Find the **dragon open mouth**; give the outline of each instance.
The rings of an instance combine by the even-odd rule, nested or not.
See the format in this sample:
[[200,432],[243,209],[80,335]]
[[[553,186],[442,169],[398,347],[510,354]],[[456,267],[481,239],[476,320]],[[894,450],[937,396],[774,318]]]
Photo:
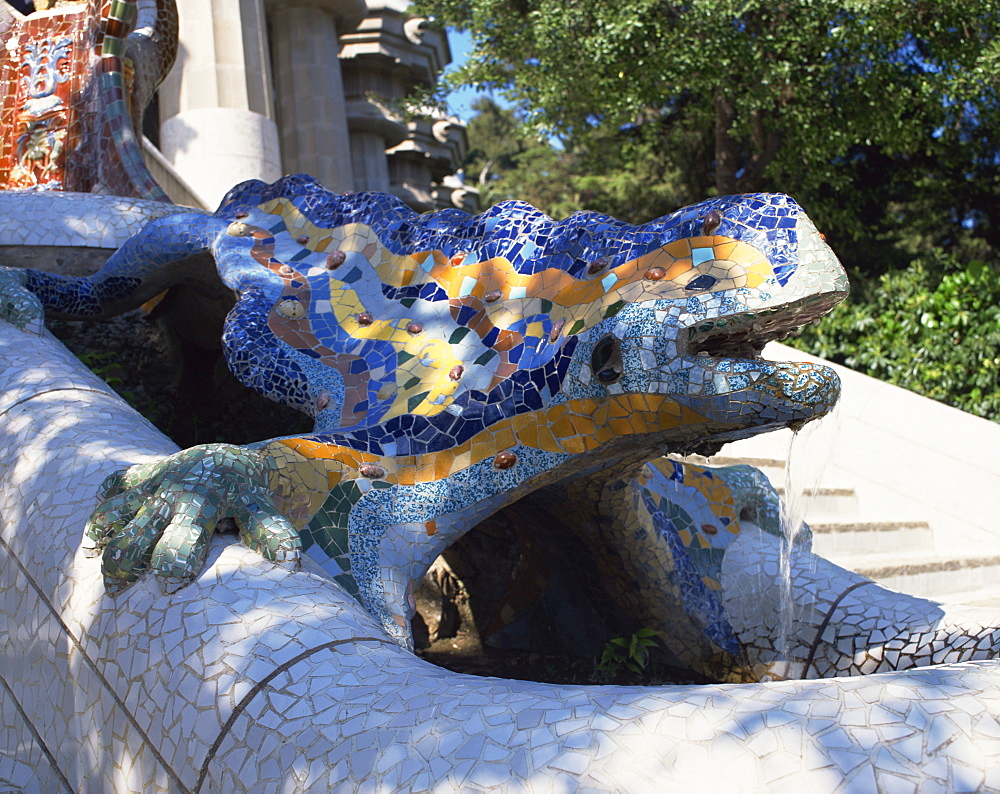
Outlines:
[[705,416],[720,422],[719,432],[707,433],[698,441],[699,451],[717,449],[724,441],[742,438],[779,427],[795,427],[827,414],[840,397],[840,378],[833,369],[819,362],[766,360],[761,353],[769,342],[782,339],[801,327],[822,317],[846,297],[847,291],[833,288],[784,303],[701,321],[687,328],[678,335],[679,358],[677,375],[670,380],[670,389],[679,401]]
[[759,359],[765,345],[772,341],[785,339],[791,333],[826,314],[844,298],[842,293],[831,292],[804,298],[785,305],[708,320],[687,328],[687,355],[731,359]]

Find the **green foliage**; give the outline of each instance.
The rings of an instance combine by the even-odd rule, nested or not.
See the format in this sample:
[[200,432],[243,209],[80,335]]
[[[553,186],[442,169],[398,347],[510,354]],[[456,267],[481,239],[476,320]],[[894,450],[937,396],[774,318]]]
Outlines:
[[648,628],[641,628],[628,638],[622,637],[613,638],[606,643],[601,656],[595,666],[596,677],[602,680],[613,680],[618,678],[626,671],[636,675],[641,675],[645,673],[649,664],[649,650],[658,646],[659,631]]
[[580,210],[601,211],[630,222],[640,222],[674,210],[690,191],[678,187],[687,176],[659,151],[651,127],[612,132],[607,142],[595,135],[589,146],[556,148],[525,123],[519,111],[502,108],[493,100],[484,98],[472,105],[477,114],[468,124],[469,153],[464,166],[466,180],[478,184],[482,206],[489,206],[505,199],[520,199],[530,203],[558,219]]
[[550,207],[598,209],[639,221],[713,194],[777,189],[799,198],[854,271],[880,272],[908,261],[908,247],[925,254],[933,247],[963,244],[971,237],[979,256],[1000,245],[1000,150],[992,133],[1000,119],[1000,0],[966,3],[917,0],[699,0],[681,5],[649,0],[417,0],[413,10],[472,33],[472,58],[450,80],[502,93],[518,105],[517,125],[537,142],[539,129],[558,137],[562,148],[522,158],[504,191],[522,198],[541,195]]
[[170,413],[163,410],[150,399],[142,399],[129,385],[130,378],[117,354],[113,352],[83,349],[78,347],[74,352],[81,361],[98,377],[114,390],[124,401],[158,427],[164,429],[170,421]]
[[883,379],[989,418],[1000,418],[997,382],[1000,292],[995,271],[980,263],[996,261],[1000,245],[1000,143],[993,132],[1000,126],[1000,0],[971,4],[945,0],[698,0],[683,4],[644,0],[417,0],[412,9],[473,34],[472,58],[450,81],[501,93],[517,107],[505,112],[515,150],[492,170],[482,192],[487,204],[506,197],[527,199],[557,217],[578,209],[594,209],[637,223],[716,193],[775,190],[792,194],[806,207],[850,271],[856,298],[799,338],[802,346]]
[[792,344],[820,356],[828,358],[885,381],[994,421],[1000,421],[1000,272],[978,260],[963,265],[958,258],[937,249],[931,256],[915,259],[908,268],[859,284],[861,295],[834,310],[817,326],[807,328]]

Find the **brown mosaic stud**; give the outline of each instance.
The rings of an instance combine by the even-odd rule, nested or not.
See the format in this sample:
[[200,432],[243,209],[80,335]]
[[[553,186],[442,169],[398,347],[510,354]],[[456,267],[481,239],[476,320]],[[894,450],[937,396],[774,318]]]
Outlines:
[[244,219],[248,217],[249,217],[249,213],[248,213],[244,211],[240,211],[235,214],[235,218],[239,220],[240,219]]
[[466,253],[460,253],[451,257],[450,262],[452,266],[460,266],[464,261],[466,257]]
[[609,262],[606,257],[600,257],[589,265],[587,270],[588,274],[592,275],[600,272],[608,266]]
[[310,238],[306,235],[301,235],[296,238],[296,242],[300,244],[304,245],[308,243]]
[[718,533],[718,529],[716,526],[709,524],[703,524],[701,528],[703,532],[707,535],[713,536]]
[[372,315],[368,312],[363,312],[358,315],[358,321],[359,325],[364,326],[368,326],[372,324],[374,320]]
[[412,321],[406,324],[406,331],[412,335],[420,334],[423,330],[423,326],[420,322]]
[[276,310],[280,315],[289,319],[300,319],[305,316],[306,311],[301,301],[294,298],[288,298],[280,301],[277,305]]
[[550,331],[548,339],[550,343],[554,344],[559,338],[565,323],[565,318],[559,318],[553,325]]
[[459,381],[462,377],[464,373],[464,366],[460,365],[456,365],[452,367],[449,373],[449,378],[454,381]]
[[331,401],[331,396],[329,392],[325,390],[322,390],[316,400],[316,410],[320,412],[326,409],[329,405]]
[[374,464],[362,464],[359,468],[359,473],[366,478],[378,479],[384,477],[386,473],[382,467]]
[[505,470],[510,468],[516,464],[517,460],[516,454],[508,450],[499,453],[495,456],[493,464],[495,469],[500,470]]
[[502,296],[502,290],[494,290],[487,293],[484,297],[485,302],[492,303],[498,301]]
[[343,251],[337,250],[328,254],[326,261],[326,268],[329,270],[334,270],[344,263],[346,259],[346,255]]
[[647,280],[651,280],[655,281],[663,279],[667,273],[663,268],[657,267],[653,267],[646,271],[643,277]]
[[717,230],[721,224],[723,217],[722,213],[717,210],[711,210],[707,215],[703,223],[702,234],[708,236]]

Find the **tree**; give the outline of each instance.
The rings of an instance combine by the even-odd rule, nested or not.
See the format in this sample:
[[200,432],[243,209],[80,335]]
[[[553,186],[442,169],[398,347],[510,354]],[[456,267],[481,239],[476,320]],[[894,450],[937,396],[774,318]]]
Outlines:
[[481,97],[472,104],[471,108],[477,114],[468,124],[469,151],[463,167],[468,179],[474,179],[481,190],[487,189],[497,178],[499,172],[512,170],[515,166],[517,156],[523,153],[528,145],[520,133],[518,121],[513,111],[503,108],[491,98]]
[[647,129],[640,127],[612,131],[608,136],[590,135],[587,146],[576,147],[571,140],[558,147],[526,123],[519,111],[503,108],[490,98],[481,98],[471,106],[477,113],[468,124],[469,152],[464,167],[467,178],[477,180],[482,203],[486,205],[513,198],[525,200],[556,218],[583,209],[599,210],[628,221],[638,222],[671,211],[683,202],[687,192],[682,185],[684,175],[671,166],[670,158],[657,151]]
[[[927,218],[926,199],[914,203],[914,189],[922,184],[930,193],[939,237],[958,234],[981,214],[979,232],[996,225],[983,205],[984,191],[995,198],[997,182],[969,191],[967,176],[995,168],[1000,152],[990,133],[1000,118],[1000,44],[1000,2],[993,0],[972,4],[918,0],[785,0],[698,0],[685,4],[648,0],[418,0],[414,10],[473,33],[473,56],[452,80],[506,93],[524,112],[523,123],[559,136],[567,152],[617,165],[622,158],[607,151],[608,143],[634,142],[628,131],[641,128],[645,145],[667,162],[670,173],[694,175],[674,180],[681,204],[709,194],[781,189],[798,197],[835,240],[870,243],[873,228],[894,248],[912,218]],[[858,185],[861,172],[875,182],[875,190]]]

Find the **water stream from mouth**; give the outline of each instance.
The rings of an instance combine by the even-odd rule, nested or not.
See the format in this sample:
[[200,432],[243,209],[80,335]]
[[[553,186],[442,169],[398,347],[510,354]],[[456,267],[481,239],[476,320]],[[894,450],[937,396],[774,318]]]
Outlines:
[[830,413],[821,419],[812,421],[792,434],[786,459],[781,507],[782,540],[779,567],[780,595],[776,644],[781,669],[774,671],[785,678],[800,678],[805,673],[791,657],[794,645],[792,635],[797,616],[797,609],[792,594],[792,563],[806,534],[805,514],[812,505],[819,507],[822,477],[831,458],[840,423],[839,403]]

